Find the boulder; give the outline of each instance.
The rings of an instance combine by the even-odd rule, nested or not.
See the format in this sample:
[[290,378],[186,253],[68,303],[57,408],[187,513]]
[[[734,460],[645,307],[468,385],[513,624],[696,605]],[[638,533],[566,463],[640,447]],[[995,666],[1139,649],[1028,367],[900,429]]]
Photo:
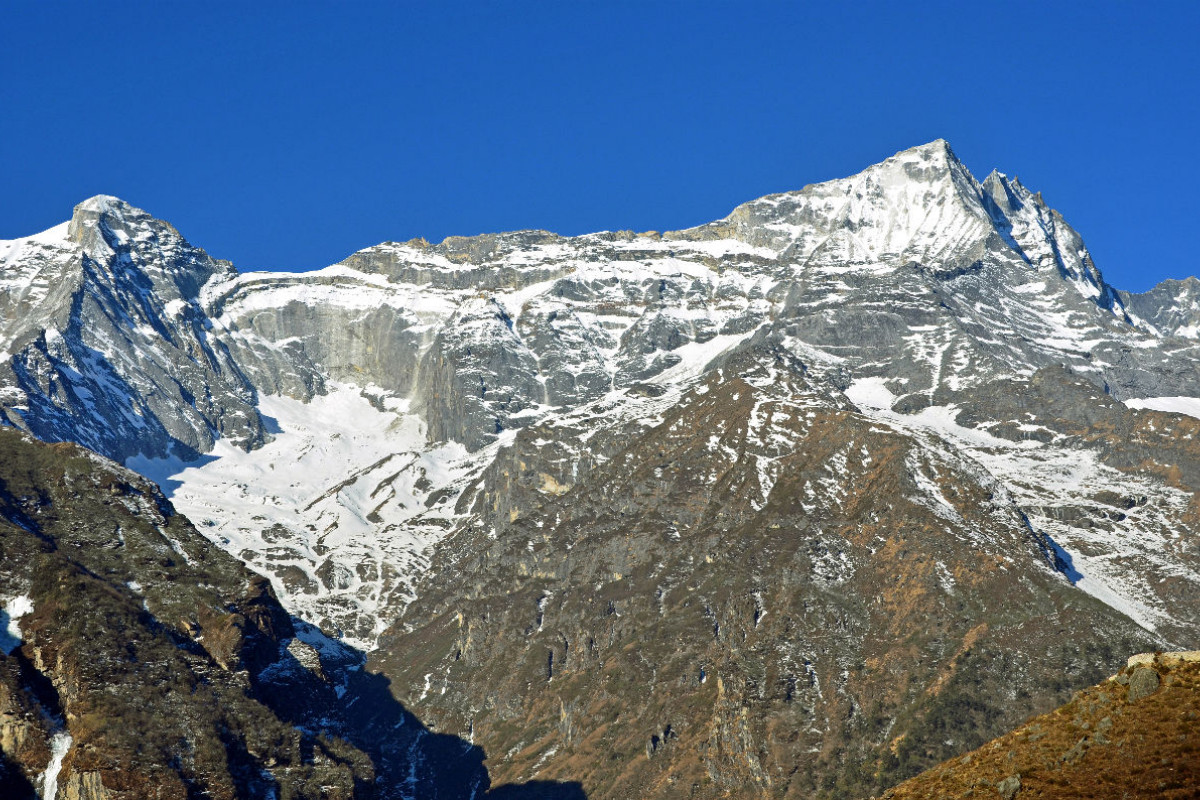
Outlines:
[[1128,693],[1128,702],[1135,702],[1154,693],[1158,690],[1160,683],[1159,675],[1154,669],[1147,667],[1137,667],[1130,677]]

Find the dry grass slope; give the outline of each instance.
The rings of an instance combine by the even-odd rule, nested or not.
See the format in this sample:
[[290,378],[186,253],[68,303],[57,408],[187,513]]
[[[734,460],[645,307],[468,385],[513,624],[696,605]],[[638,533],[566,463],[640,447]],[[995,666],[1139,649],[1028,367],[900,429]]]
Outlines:
[[935,767],[883,794],[884,800],[911,800],[932,798],[1002,798],[1006,800],[1119,800],[1123,798],[1159,798],[1166,800],[1200,797],[1200,653],[1136,656],[1122,672],[1101,684],[1077,693],[1069,703],[968,754]]

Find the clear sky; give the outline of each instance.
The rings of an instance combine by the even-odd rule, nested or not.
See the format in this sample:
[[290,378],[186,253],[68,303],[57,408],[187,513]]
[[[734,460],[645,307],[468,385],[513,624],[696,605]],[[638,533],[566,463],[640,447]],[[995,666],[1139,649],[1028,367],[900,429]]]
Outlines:
[[542,2],[312,3],[57,2],[0,5],[0,239],[26,235],[67,219],[74,204],[95,193],[115,194],[175,224],[193,242],[245,269],[312,269],[379,241],[531,228],[574,234],[606,229],[674,229],[706,222],[757,196],[851,174],[902,149],[944,136],[978,178],[995,166],[1041,192],[1081,232],[1110,283],[1133,290],[1200,271],[1194,259],[1200,106],[1200,3],[1033,2],[975,3]]

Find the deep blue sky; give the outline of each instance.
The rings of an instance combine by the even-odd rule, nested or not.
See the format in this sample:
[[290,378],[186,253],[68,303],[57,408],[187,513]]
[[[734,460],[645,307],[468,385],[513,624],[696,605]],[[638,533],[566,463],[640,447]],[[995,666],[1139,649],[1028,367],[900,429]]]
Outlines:
[[605,229],[672,229],[710,221],[753,197],[855,172],[901,149],[944,136],[980,179],[994,166],[1039,190],[1082,233],[1103,272],[1117,287],[1140,290],[1165,277],[1194,275],[1200,103],[1199,3],[913,3],[585,3],[155,3],[11,2],[0,8],[0,239],[26,235],[68,218],[72,205],[95,193],[116,194],[175,224],[193,242],[243,268],[317,268],[379,241],[536,227],[569,234]]

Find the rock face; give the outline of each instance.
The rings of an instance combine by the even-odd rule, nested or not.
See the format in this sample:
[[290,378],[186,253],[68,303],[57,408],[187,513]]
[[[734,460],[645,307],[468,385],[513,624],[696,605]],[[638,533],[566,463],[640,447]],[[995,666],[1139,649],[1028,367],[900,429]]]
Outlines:
[[1147,325],[1166,335],[1194,339],[1200,337],[1200,282],[1194,276],[1183,280],[1166,280],[1146,293],[1121,293],[1121,299],[1132,314],[1136,314]]
[[[289,611],[371,654],[399,698],[438,728],[484,747],[499,781],[581,780],[589,796],[849,796],[878,790],[1012,725],[1115,667],[1118,653],[1193,642],[1198,637],[1200,420],[1169,411],[1200,407],[1200,343],[1194,335],[1193,280],[1130,296],[1107,285],[1078,234],[1037,194],[998,172],[978,182],[941,140],[901,153],[854,176],[748,202],[718,222],[669,233],[608,232],[568,238],[537,231],[376,245],[313,274],[239,273],[188,244],[171,226],[113,198],[92,198],[63,227],[0,245],[0,409],[8,423],[47,440],[77,441],[154,479],[208,540],[267,576]],[[211,627],[212,658],[231,670],[243,651],[242,624]]]
[[[1147,295],[1126,295],[1107,286],[1075,230],[1018,180],[994,173],[978,183],[941,140],[899,154],[857,175],[746,203],[718,222],[668,234],[605,233],[569,238],[538,231],[377,245],[315,274],[241,274],[188,244],[170,225],[111,197],[81,203],[69,224],[3,247],[0,408],[9,422],[44,439],[77,441],[157,479],[209,537],[270,576],[292,609],[358,644],[369,647],[386,626],[379,621],[411,600],[433,547],[451,530],[489,519],[455,511],[517,430],[564,416],[618,430],[699,379],[714,357],[742,351],[787,353],[811,379],[848,393],[862,410],[926,432],[936,420],[952,421],[970,396],[975,430],[1002,430],[1013,445],[997,459],[992,441],[970,432],[948,444],[986,462],[1024,506],[1032,525],[1056,539],[1097,596],[1118,597],[1143,625],[1172,624],[1174,590],[1141,577],[1180,526],[1186,503],[1159,479],[1137,488],[1156,513],[1152,520],[1103,521],[1113,535],[1096,542],[1092,498],[1073,481],[1040,492],[1019,480],[1031,468],[1056,476],[1064,460],[1083,461],[1097,492],[1119,492],[1129,473],[1062,436],[1054,440],[1016,399],[1038,369],[1064,369],[1096,389],[1070,415],[1101,394],[1111,399],[1199,396],[1196,340],[1188,337],[1189,283],[1165,284]],[[592,458],[580,428],[555,446],[560,465],[578,479]],[[299,463],[306,481],[263,475],[261,465]],[[1176,551],[1151,568],[1171,573]],[[1136,542],[1135,570],[1122,548]]]

